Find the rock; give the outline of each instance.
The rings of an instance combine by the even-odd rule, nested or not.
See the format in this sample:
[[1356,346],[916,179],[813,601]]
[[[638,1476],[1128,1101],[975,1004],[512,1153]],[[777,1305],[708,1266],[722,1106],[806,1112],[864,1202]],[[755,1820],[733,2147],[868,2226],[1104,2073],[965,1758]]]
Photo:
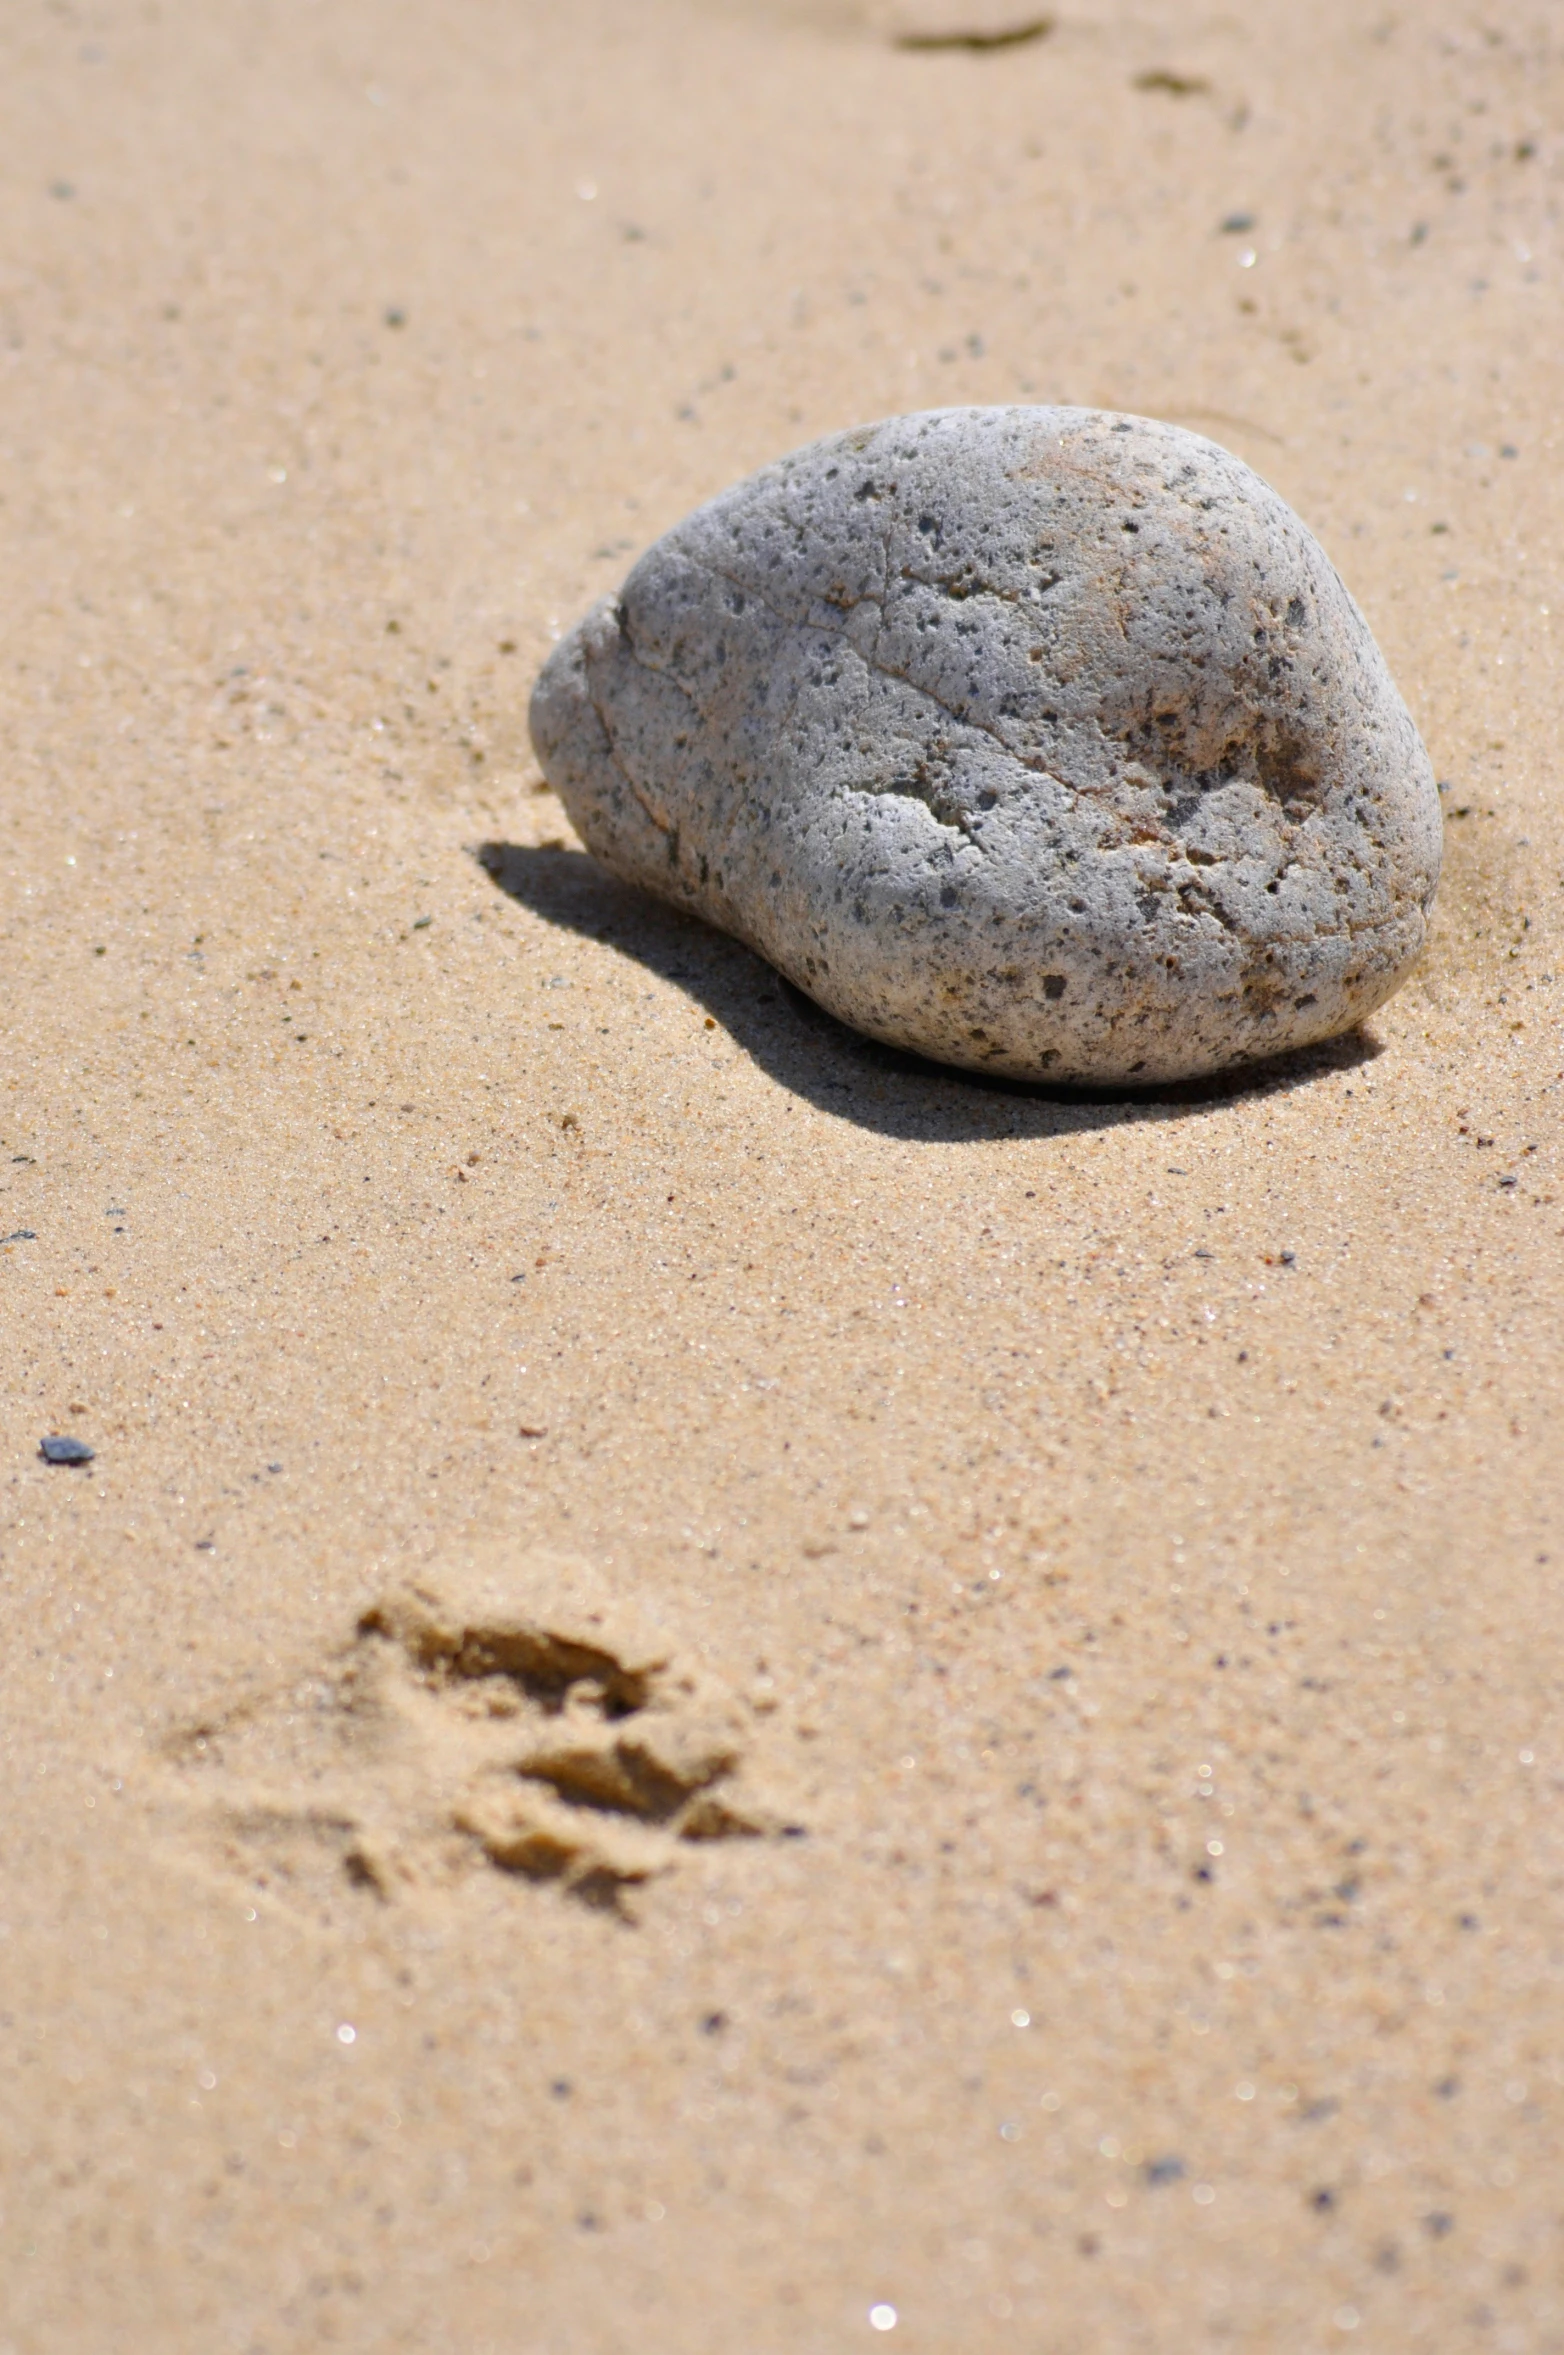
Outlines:
[[938,1060],[1024,1079],[1103,1084],[1167,1082],[1278,1053],[1349,1029],[1392,993],[1421,949],[1440,862],[1441,818],[1428,757],[1362,616],[1320,546],[1273,490],[1221,447],[1175,427],[1101,411],[1020,407],[950,409],[888,420],[811,445],[725,492],[668,532],[553,653],[534,690],[530,727],[543,770],[589,849],[611,870],[742,938],[833,1014],[867,1034]]
[[96,1451],[89,1445],[71,1436],[49,1435],[41,1439],[38,1452],[44,1461],[53,1465],[79,1466],[93,1462]]

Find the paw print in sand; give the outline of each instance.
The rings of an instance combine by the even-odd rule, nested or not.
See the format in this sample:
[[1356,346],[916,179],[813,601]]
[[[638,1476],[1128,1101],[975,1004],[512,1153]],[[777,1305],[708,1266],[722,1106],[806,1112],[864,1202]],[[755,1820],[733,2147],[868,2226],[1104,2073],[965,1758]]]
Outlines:
[[184,1735],[172,1753],[179,1772],[199,1784],[216,1770],[226,1786],[215,1817],[225,1860],[264,1890],[304,1895],[310,1883],[354,1881],[388,1898],[455,1879],[483,1863],[616,1906],[627,1889],[671,1870],[693,1842],[791,1835],[799,1829],[755,1788],[751,1754],[758,1723],[746,1706],[707,1672],[678,1658],[663,1628],[611,1596],[586,1564],[534,1557],[528,1563],[419,1579],[391,1591],[362,1615],[351,1643],[323,1676],[258,1708],[251,1705]]

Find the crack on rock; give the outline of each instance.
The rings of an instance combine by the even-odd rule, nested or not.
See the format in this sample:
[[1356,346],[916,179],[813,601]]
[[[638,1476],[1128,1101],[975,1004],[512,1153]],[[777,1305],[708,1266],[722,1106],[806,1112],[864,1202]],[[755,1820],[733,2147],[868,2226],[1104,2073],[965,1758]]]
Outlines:
[[[582,666],[587,674],[587,693],[590,706],[602,732],[608,759],[630,794],[653,828],[676,846],[680,829],[657,808],[623,760],[591,672],[590,658]],[[613,610],[616,629],[631,658],[682,693],[678,682],[644,661],[633,645],[622,607],[616,604]],[[695,706],[698,715],[704,723],[705,715]],[[693,705],[695,698],[686,697]]]

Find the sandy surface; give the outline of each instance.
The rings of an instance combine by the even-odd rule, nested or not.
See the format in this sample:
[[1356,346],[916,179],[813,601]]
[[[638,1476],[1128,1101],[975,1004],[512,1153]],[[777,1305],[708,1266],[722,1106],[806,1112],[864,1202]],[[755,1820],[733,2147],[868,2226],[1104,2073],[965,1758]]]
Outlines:
[[[985,14],[631,0],[60,5],[12,9],[0,34],[0,824],[4,973],[0,1474],[0,2347],[6,2355],[388,2347],[481,2355],[818,2355],[878,2343],[946,2351],[1564,2348],[1564,1990],[1561,1045],[1559,253],[1564,57],[1556,9],[1066,6],[1051,37],[989,53],[894,46]],[[1363,1036],[1246,1084],[1095,1103],[982,1087],[869,1049],[809,1010],[745,952],[605,881],[536,784],[524,704],[550,638],[698,497],[813,434],[892,410],[1029,396],[1114,404],[1201,427],[1259,467],[1324,539],[1370,618],[1447,783],[1448,872],[1427,964]],[[438,1574],[599,1616],[607,1665],[572,1717],[589,1748],[720,1724],[750,1829],[687,1842],[605,1799],[574,1886],[528,1879],[459,1822],[481,1749],[551,1728],[548,1681],[442,1677],[358,1615],[397,1581]],[[39,1462],[45,1431],[91,1441],[89,1471]],[[622,1700],[643,1642],[665,1700]]]

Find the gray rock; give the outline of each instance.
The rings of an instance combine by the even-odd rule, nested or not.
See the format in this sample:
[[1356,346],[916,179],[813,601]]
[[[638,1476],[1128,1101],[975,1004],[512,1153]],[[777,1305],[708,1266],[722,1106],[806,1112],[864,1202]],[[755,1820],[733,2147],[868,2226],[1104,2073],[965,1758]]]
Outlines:
[[540,763],[589,849],[612,870],[739,936],[845,1023],[938,1060],[1020,1078],[1098,1084],[1163,1082],[1266,1056],[1347,1030],[1392,993],[1420,951],[1440,865],[1441,819],[1429,760],[1364,620],[1317,541],[1266,483],[1218,445],[1163,423],[1074,408],[958,408],[892,419],[814,444],[727,491],[668,532],[554,652],[535,687],[530,724]]

